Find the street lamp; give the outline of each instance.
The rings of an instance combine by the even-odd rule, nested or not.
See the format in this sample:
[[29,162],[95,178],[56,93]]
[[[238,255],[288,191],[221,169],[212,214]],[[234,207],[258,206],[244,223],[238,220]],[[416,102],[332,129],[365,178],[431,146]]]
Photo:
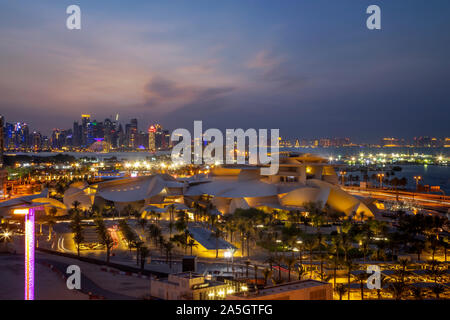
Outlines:
[[34,300],[34,288],[35,254],[35,207],[23,207],[21,208],[17,208],[13,210],[13,215],[24,215],[25,221],[25,300]]
[[380,188],[382,188],[382,183],[384,175],[385,177],[384,173],[379,174],[377,176],[379,177],[380,181]]
[[423,178],[420,176],[414,176],[414,180],[416,181],[416,192],[418,189],[418,185],[419,181]]
[[340,171],[341,179],[342,180],[341,184],[344,185],[344,178],[347,172],[343,171]]
[[236,249],[232,247],[229,248],[229,249],[225,251],[224,256],[227,260],[227,273],[229,270],[229,259],[231,259],[232,270],[233,278],[234,276],[234,264],[233,262],[234,254],[236,251]]

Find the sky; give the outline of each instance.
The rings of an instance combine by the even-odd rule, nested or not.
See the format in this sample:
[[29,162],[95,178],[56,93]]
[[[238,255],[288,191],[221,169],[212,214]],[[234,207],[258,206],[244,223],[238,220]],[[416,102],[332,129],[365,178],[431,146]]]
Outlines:
[[[378,141],[382,136],[411,137],[425,135],[442,137],[450,136],[450,1],[402,0],[377,1],[355,0],[282,0],[226,0],[74,1],[48,1],[0,0],[0,112],[8,122],[25,121],[34,129],[48,135],[53,128],[68,128],[86,112],[99,121],[118,113],[123,124],[136,117],[143,131],[152,123],[160,123],[168,129],[183,128],[191,129],[195,120],[203,120],[203,128],[279,128],[281,136],[288,138],[350,137],[355,141]],[[67,30],[66,25],[66,8],[73,3],[81,7],[81,30]],[[381,30],[368,30],[366,26],[366,8],[373,3],[381,7]]]

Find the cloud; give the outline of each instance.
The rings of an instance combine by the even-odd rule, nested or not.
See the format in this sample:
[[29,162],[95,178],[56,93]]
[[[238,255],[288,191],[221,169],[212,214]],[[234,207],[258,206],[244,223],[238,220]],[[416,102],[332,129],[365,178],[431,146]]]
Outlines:
[[272,53],[267,50],[263,50],[256,53],[256,55],[247,62],[246,67],[251,70],[255,70],[256,74],[257,80],[264,81],[283,89],[289,89],[293,88],[297,89],[306,84],[307,78],[296,72],[294,67],[297,63],[290,62],[288,58]]
[[151,79],[145,86],[144,91],[145,101],[145,106],[155,108],[163,108],[167,111],[179,108],[184,105],[208,101],[228,94],[234,91],[237,88],[229,86],[224,86],[210,87],[180,83],[164,77],[160,75],[154,75]]

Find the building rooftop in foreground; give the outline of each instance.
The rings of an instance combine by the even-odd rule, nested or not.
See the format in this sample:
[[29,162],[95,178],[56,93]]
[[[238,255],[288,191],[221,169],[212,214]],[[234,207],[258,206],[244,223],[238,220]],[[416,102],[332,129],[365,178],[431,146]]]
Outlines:
[[272,286],[261,289],[257,291],[241,292],[227,297],[227,299],[250,300],[332,300],[332,288],[331,283],[308,279],[310,280],[300,280]]

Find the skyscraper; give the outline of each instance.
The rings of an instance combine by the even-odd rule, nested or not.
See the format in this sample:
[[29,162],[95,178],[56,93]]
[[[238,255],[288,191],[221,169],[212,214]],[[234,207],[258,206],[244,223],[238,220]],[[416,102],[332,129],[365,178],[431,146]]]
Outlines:
[[88,125],[90,121],[90,115],[88,114],[82,114],[81,134],[81,140],[80,138],[81,145],[82,147],[86,147],[88,143]]
[[126,138],[128,143],[128,147],[133,149],[137,148],[137,140],[136,142],[138,131],[138,124],[137,119],[131,119],[130,124],[127,124],[125,129],[126,133]]
[[150,152],[155,152],[156,150],[156,134],[157,130],[155,126],[153,125],[151,125],[148,130],[149,138],[149,143],[148,148]]
[[5,137],[4,130],[4,117],[0,115],[0,168],[2,167],[3,163],[3,153],[5,144],[4,141]]

